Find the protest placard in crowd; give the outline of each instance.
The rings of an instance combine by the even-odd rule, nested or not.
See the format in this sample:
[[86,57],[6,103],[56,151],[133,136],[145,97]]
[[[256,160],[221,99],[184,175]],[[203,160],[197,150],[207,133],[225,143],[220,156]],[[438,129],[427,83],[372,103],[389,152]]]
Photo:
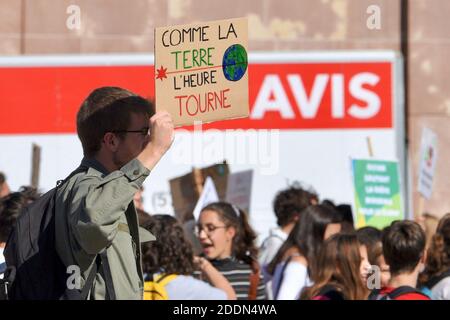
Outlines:
[[250,211],[251,195],[253,176],[253,169],[244,171],[233,173],[228,176],[228,181],[226,195],[226,201],[235,205],[249,214]]
[[228,165],[225,160],[224,162],[201,168],[192,168],[191,171],[186,174],[170,179],[169,183],[170,187],[171,200],[175,216],[183,222],[188,220],[193,219],[193,213],[205,186],[206,179],[209,177],[213,180],[214,184],[219,200],[225,200],[229,171]]
[[383,228],[393,222],[391,221],[404,219],[403,205],[399,175],[398,162],[396,161],[376,160],[352,159],[352,170],[354,194],[354,207],[356,226],[358,228],[365,226],[373,226],[379,228]]
[[195,124],[194,121],[210,122],[220,120],[245,117],[249,116],[248,87],[248,59],[247,55],[248,47],[248,23],[246,18],[241,18],[184,25],[155,28],[155,81],[156,103],[157,109],[166,110],[171,114],[176,126]]
[[422,196],[427,199],[431,199],[433,181],[436,165],[437,153],[437,135],[433,131],[428,128],[423,128],[422,135],[420,153],[419,175],[418,182],[418,190]]
[[196,221],[198,220],[202,209],[208,205],[208,204],[219,201],[219,199],[217,191],[213,181],[211,177],[207,177],[204,184],[202,192],[196,205],[193,212],[193,215]]

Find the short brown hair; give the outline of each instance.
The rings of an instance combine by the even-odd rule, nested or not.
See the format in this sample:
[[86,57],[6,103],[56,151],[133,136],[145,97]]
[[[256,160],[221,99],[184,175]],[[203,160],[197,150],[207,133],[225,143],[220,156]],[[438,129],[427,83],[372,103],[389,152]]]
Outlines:
[[296,217],[300,216],[300,213],[315,201],[318,202],[318,196],[313,189],[307,189],[297,184],[296,184],[284,190],[279,191],[276,196],[273,202],[273,207],[275,214],[277,218],[277,224],[281,227],[283,227],[292,222],[293,222]]
[[[115,130],[127,130],[130,122],[130,113],[147,114],[150,118],[154,113],[154,108],[152,102],[128,90],[117,87],[102,87],[94,90],[89,95],[83,102],[77,114],[77,132],[83,148],[84,155],[88,157],[94,156],[100,149],[101,145],[101,141],[105,133]],[[123,139],[124,133],[117,135]]]
[[432,240],[427,252],[428,253],[427,258],[426,267],[423,273],[419,276],[419,281],[422,285],[426,285],[428,281],[437,276],[439,276],[445,272],[450,269],[450,213],[448,213],[440,219],[436,232],[436,233],[432,238]]
[[395,221],[387,228],[383,232],[382,238],[383,252],[386,262],[389,265],[391,274],[396,275],[407,272],[412,272],[418,264],[425,250],[426,240],[425,234],[420,225],[412,221],[408,221]]

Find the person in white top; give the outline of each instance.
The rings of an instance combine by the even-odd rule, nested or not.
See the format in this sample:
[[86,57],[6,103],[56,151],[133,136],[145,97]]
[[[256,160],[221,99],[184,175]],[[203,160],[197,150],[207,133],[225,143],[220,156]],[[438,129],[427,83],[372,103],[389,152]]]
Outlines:
[[432,295],[431,296],[432,300],[450,300],[450,276],[447,276],[436,284],[431,290]]
[[301,292],[303,288],[313,285],[308,273],[307,263],[306,259],[302,256],[293,256],[289,262],[285,262],[280,264],[280,268],[284,268],[282,279],[281,283],[279,284],[279,288],[278,292],[276,296],[276,300],[291,300],[298,299]]
[[331,208],[321,205],[311,205],[302,212],[299,220],[273,260],[269,264],[267,270],[272,276],[271,284],[272,292],[272,298],[276,300],[294,300],[299,298],[302,290],[306,287],[312,285],[309,275],[315,266],[318,253],[324,240],[330,237],[334,234],[339,233],[341,229],[341,221],[339,215]]
[[267,266],[272,260],[294,227],[299,218],[301,212],[307,207],[312,204],[317,204],[318,200],[318,196],[314,191],[305,189],[298,186],[292,186],[289,188],[278,192],[274,200],[273,206],[277,221],[278,227],[271,229],[267,238],[262,243],[259,253],[259,262],[262,267]]
[[427,259],[425,268],[419,277],[419,287],[427,287],[431,292],[431,299],[436,300],[450,300],[450,218],[450,213],[446,213],[440,220],[435,233],[432,238],[427,253]]

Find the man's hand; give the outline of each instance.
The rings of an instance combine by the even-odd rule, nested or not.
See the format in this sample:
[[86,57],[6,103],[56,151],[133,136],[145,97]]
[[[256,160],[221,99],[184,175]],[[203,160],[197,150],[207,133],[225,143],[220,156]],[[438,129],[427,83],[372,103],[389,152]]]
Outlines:
[[165,111],[161,111],[156,113],[149,119],[150,133],[150,141],[145,148],[139,155],[137,158],[144,166],[150,170],[152,170],[157,163],[170,147],[174,139],[174,127],[172,119],[169,113]]

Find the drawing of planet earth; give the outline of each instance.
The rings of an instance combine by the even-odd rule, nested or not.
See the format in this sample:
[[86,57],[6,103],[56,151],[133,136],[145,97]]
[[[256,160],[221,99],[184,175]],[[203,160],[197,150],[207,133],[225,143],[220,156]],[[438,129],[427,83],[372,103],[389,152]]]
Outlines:
[[223,59],[222,66],[224,75],[227,80],[232,81],[237,81],[241,79],[244,75],[247,69],[248,63],[247,53],[245,49],[242,45],[238,44],[234,44],[227,48],[224,54]]

